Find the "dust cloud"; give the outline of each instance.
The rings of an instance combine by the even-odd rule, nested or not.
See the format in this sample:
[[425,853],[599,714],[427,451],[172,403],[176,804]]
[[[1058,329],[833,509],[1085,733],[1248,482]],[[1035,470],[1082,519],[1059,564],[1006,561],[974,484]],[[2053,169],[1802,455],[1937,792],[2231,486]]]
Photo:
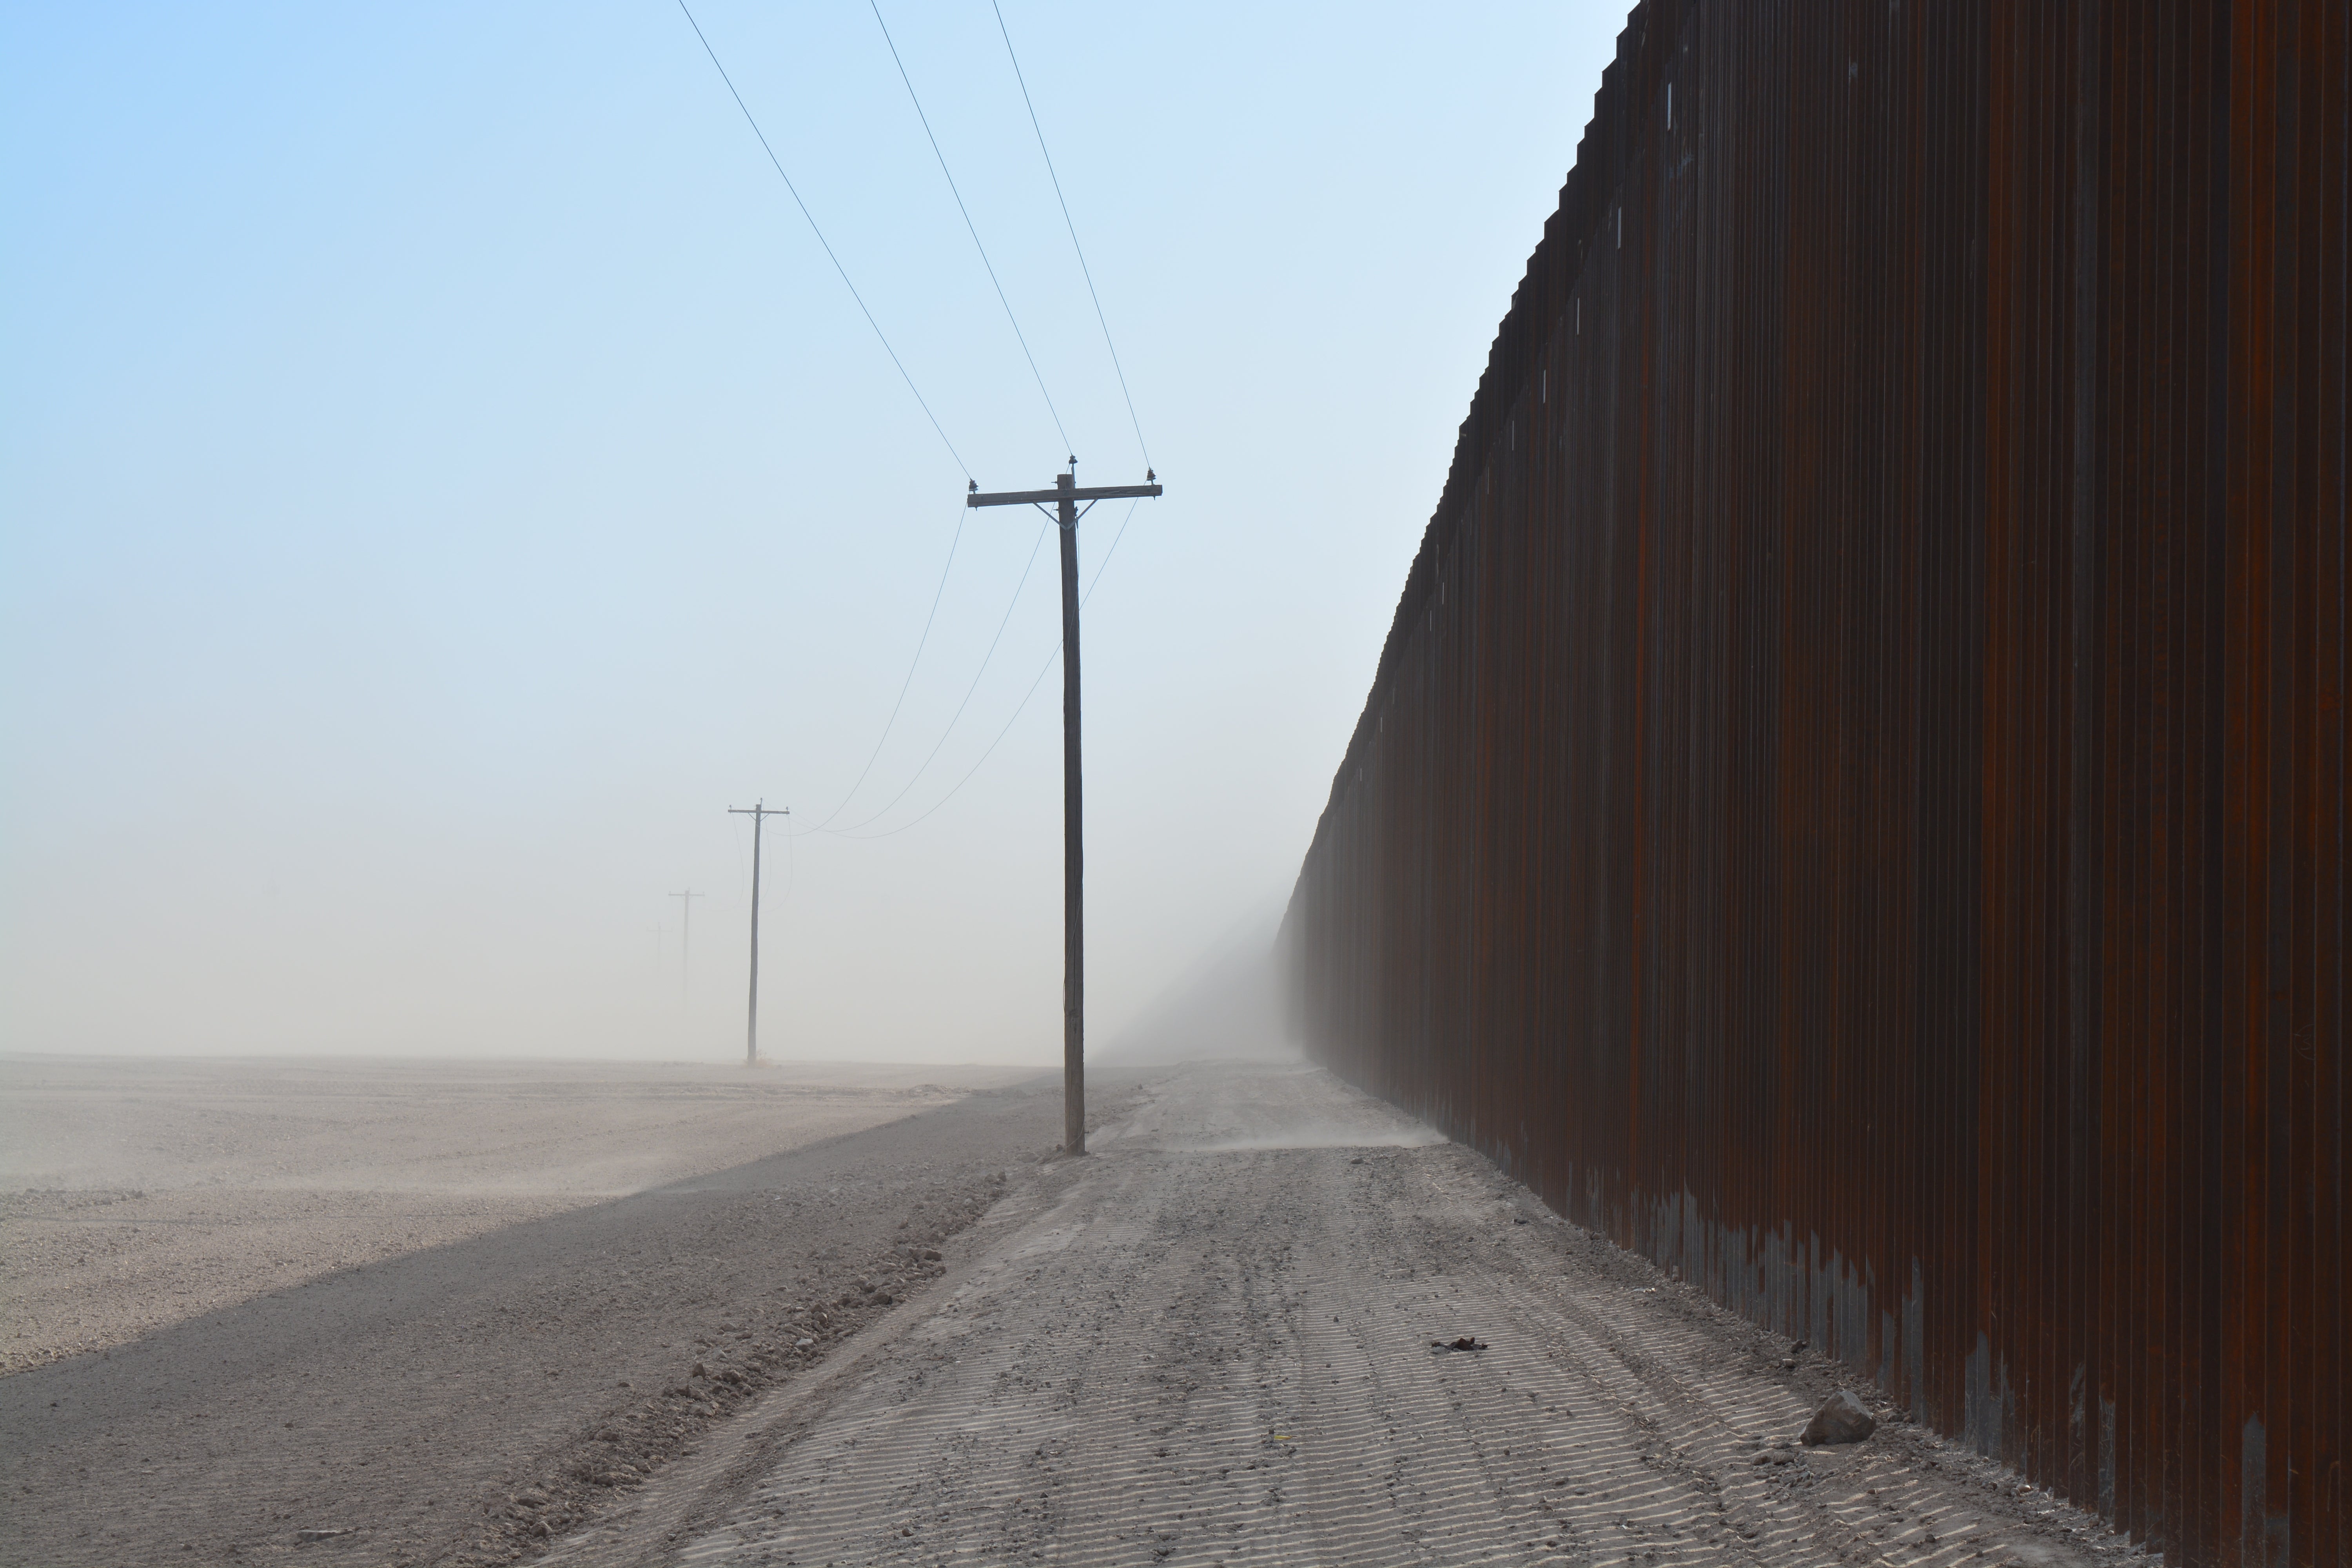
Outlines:
[[1093,1055],[1108,1068],[1138,1068],[1188,1060],[1223,1059],[1277,1061],[1299,1059],[1301,1050],[1288,1031],[1278,947],[1281,908],[1276,906],[1257,912],[1237,923]]

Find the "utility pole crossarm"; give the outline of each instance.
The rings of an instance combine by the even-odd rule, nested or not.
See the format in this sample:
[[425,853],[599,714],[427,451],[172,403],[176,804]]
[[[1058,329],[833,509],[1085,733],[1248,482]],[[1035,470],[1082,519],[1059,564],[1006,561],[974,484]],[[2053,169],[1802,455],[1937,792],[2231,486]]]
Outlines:
[[967,505],[971,508],[1034,504],[1049,504],[1066,500],[1074,501],[1131,498],[1155,498],[1162,495],[1162,486],[1153,483],[1135,486],[1098,487],[1067,489],[1059,489],[1020,492],[977,492],[967,495]]

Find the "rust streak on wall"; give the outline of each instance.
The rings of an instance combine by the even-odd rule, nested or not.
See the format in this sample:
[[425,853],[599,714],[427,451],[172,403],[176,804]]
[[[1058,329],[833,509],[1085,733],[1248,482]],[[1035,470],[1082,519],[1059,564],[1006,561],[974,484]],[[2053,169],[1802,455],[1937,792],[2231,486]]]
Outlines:
[[2347,190],[2352,60],[2342,0],[2085,0],[2074,5],[1652,0],[1634,10],[1566,186],[1497,337],[1285,923],[1297,1024],[1316,1058],[1489,1153],[1561,1210],[1879,1381],[1910,1411],[2190,1564],[2347,1563],[2344,1139]]

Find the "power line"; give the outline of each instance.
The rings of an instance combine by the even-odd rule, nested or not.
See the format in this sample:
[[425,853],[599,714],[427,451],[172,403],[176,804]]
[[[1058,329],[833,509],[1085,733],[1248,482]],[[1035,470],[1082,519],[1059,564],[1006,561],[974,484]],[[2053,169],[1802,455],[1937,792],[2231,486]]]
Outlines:
[[969,509],[960,506],[958,521],[922,634],[889,718],[857,779],[835,807],[813,827],[788,834],[788,837],[824,830],[829,823],[839,816],[863,784],[893,729],[931,630],[960,542],[961,530],[969,516]]
[[853,282],[790,178],[684,0],[677,0],[681,9],[780,177],[879,341],[958,467],[971,479],[969,466],[965,465]]
[[1146,458],[1148,472],[1151,467],[1149,452],[1116,349],[1099,298],[1076,231],[1074,223],[1055,172],[1023,74],[997,0],[992,0],[992,6],[996,16],[1022,93],[1059,203],[1097,315],[1130,417],[1141,450]]
[[[915,826],[940,809],[977,773],[1023,713],[1030,699],[1059,657],[1062,644],[1058,641],[1022,700],[986,750],[950,791],[920,816],[898,827],[869,835],[840,830],[838,836],[869,839],[892,836]],[[1139,502],[1134,502],[1081,597],[1081,606],[1088,601],[1131,521]]]
[[[856,796],[885,746],[910,688],[913,675],[919,665],[921,654],[926,647],[959,544],[962,523],[961,519],[952,537],[947,559],[912,659],[884,729],[857,779],[838,805],[814,827],[803,831],[834,831],[837,837],[884,837],[913,826],[925,820],[954,796],[990,757],[1024,710],[1035,689],[1061,653],[1061,644],[1058,641],[1054,654],[1050,656],[1012,715],[971,769],[935,805],[912,821],[880,834],[862,834],[856,831],[887,815],[923,776],[968,707],[1012,616],[1031,570],[1034,569],[1034,559],[1044,536],[1042,529],[1034,544],[1013,597],[1001,623],[995,637],[954,714],[932,750],[898,794],[887,805],[850,829],[832,830],[824,826],[839,815]],[[960,469],[970,479],[970,471],[849,276],[716,53],[715,49],[685,0],[677,0],[679,6],[767,157],[902,379]],[[868,0],[878,26],[1066,449],[1071,444],[1034,354],[1019,324],[1016,317],[923,109],[898,48],[878,6],[878,0]],[[1150,467],[1149,449],[1107,319],[998,1],[991,2],[1101,329],[1130,417],[1131,426],[1138,437],[1139,447],[1146,458],[1148,469]],[[1132,521],[1133,506],[1115,537],[1111,547],[1098,564],[1080,603],[1089,598],[1125,533],[1128,524]],[[759,818],[755,808],[754,821],[757,825]],[[799,834],[789,834],[788,837],[798,837]],[[756,879],[754,899],[756,907]]]
[[1098,564],[1081,599],[1081,606],[1088,601],[1123,537],[1139,502],[1131,502],[1129,511],[1122,521],[1121,527],[1114,536],[1113,543],[1106,552],[1104,558]]
[[960,721],[988,667],[1016,607],[1050,522],[1039,531],[1020,580],[995,636],[962,700],[933,748],[899,792],[881,808],[848,829],[835,830],[838,836],[849,837],[887,814],[923,775]]
[[982,259],[1031,369],[1066,451],[1072,446],[1035,361],[970,215],[933,132],[876,0],[868,2],[920,121]]

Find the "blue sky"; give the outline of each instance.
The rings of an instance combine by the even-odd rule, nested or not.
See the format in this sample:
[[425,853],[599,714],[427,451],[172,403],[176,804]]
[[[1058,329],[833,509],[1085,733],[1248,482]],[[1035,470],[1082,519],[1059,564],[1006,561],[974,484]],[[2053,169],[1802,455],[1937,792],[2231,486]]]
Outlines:
[[[950,457],[776,176],[676,3],[8,7],[0,26],[0,1047],[29,1050],[400,1052],[721,1058],[740,1051],[750,843],[728,805],[789,804],[804,833],[769,846],[762,1044],[778,1056],[1044,1062],[1059,1055],[1060,788],[1054,546],[1034,512],[961,510],[962,489],[1043,487],[1072,450],[1082,484],[1134,482],[1146,466],[987,0],[883,5],[890,30],[1069,437],[1058,435],[866,5],[699,0],[694,13],[962,462]],[[1104,1040],[1202,952],[1280,908],[1315,823],[1493,333],[1570,163],[1623,11],[1583,5],[1087,7],[1002,0],[1167,498],[1099,508],[1082,528],[1086,625],[1090,1026]],[[690,970],[681,972],[677,889],[697,888]]]

